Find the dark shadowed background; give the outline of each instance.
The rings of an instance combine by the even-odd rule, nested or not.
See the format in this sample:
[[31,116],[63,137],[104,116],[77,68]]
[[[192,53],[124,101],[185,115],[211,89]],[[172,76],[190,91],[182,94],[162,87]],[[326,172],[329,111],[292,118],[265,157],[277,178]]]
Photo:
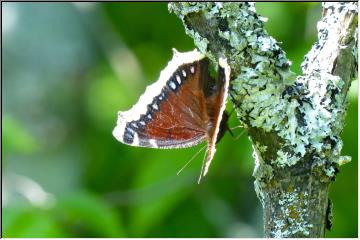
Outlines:
[[[239,140],[235,140],[227,133],[220,143],[208,175],[199,186],[196,180],[200,172],[202,157],[200,156],[177,177],[176,173],[201,147],[176,150],[161,150],[130,147],[117,142],[111,133],[115,125],[118,110],[127,110],[135,103],[147,85],[155,81],[172,56],[172,47],[182,52],[194,49],[193,41],[186,35],[179,19],[173,14],[169,14],[166,3],[2,3],[2,85],[3,114],[2,119],[3,220],[2,227],[4,237],[263,237],[262,210],[254,190],[252,173],[254,165],[250,143],[245,133]],[[316,21],[322,16],[320,3],[257,3],[258,12],[269,19],[266,25],[268,32],[280,42],[293,64],[292,70],[300,74],[300,65],[304,56],[316,39]],[[353,81],[349,96],[349,104],[346,124],[342,137],[344,141],[343,154],[352,156],[352,162],[342,167],[331,187],[331,196],[334,206],[333,231],[326,233],[327,237],[357,237],[358,216],[357,203],[357,153],[358,149],[357,134],[357,81]],[[230,126],[235,127],[238,123],[234,114],[230,121]],[[234,131],[236,136],[242,132],[240,128]],[[229,102],[228,109],[233,108]]]

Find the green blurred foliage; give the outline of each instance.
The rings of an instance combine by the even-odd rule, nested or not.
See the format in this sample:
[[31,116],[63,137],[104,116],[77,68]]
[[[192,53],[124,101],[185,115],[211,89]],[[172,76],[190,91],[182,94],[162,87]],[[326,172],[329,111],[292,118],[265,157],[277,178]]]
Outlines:
[[92,237],[111,237],[115,236],[120,237],[126,237],[123,227],[121,223],[119,214],[117,214],[114,208],[109,205],[105,200],[94,194],[80,192],[75,193],[75,194],[61,198],[59,198],[58,203],[54,209],[53,214],[57,220],[67,227],[69,232],[73,231],[78,233],[79,236]]
[[4,139],[6,139],[6,142],[3,142],[2,149],[2,153],[3,159],[6,159],[6,153],[11,152],[29,153],[33,153],[36,149],[40,145],[38,141],[24,129],[23,125],[17,121],[17,119],[12,118],[11,115],[5,115],[2,119],[4,127],[2,133]]
[[59,226],[54,218],[48,212],[41,209],[29,206],[4,207],[3,212],[4,219],[2,227],[3,231],[5,237],[20,237],[24,238],[39,237],[57,237],[62,235],[62,231],[60,230]]
[[[147,85],[153,82],[172,55],[171,47],[185,52],[194,48],[193,42],[185,33],[180,20],[173,14],[168,13],[166,3],[6,3],[2,5],[3,17],[3,125],[2,140],[4,168],[3,219],[3,236],[8,237],[261,237],[263,231],[261,206],[254,191],[252,173],[254,165],[251,145],[245,134],[236,141],[227,134],[218,145],[213,164],[207,177],[198,186],[197,181],[201,166],[202,153],[177,177],[177,172],[202,146],[190,149],[162,150],[128,147],[116,141],[111,133],[116,121],[117,111],[127,109],[134,104]],[[257,11],[268,19],[266,29],[282,46],[293,63],[293,71],[301,73],[300,64],[316,38],[316,22],[321,14],[320,3],[257,3]],[[343,154],[352,156],[352,162],[342,167],[335,182],[331,186],[331,198],[334,204],[334,229],[326,235],[330,237],[357,237],[357,154],[357,88],[352,87],[346,123],[342,136],[344,140]],[[230,126],[238,126],[234,113],[230,120]],[[240,135],[242,130],[237,128],[234,135]]]

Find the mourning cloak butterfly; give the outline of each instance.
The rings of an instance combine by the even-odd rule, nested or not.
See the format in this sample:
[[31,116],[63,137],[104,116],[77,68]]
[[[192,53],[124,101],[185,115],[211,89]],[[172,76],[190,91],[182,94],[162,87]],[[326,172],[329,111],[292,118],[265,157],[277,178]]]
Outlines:
[[128,145],[155,148],[184,148],[193,146],[205,140],[208,140],[207,155],[203,176],[205,176],[216,150],[215,146],[222,136],[227,128],[227,122],[228,116],[224,110],[226,102],[230,75],[230,68],[227,64],[225,59],[220,59],[217,78],[215,79],[210,76],[209,69],[209,60],[202,54],[196,50],[184,53],[179,53],[174,48],[174,56],[165,69],[161,72],[160,77],[156,82],[146,88],[145,92],[131,109],[123,112],[119,111],[118,116],[117,125],[113,131],[113,134],[118,141]]

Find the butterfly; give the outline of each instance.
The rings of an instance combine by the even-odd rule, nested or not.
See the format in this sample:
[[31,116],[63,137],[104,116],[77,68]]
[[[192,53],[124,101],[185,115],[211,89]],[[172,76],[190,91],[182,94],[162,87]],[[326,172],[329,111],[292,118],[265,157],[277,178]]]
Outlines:
[[143,94],[132,108],[127,111],[119,111],[118,114],[117,124],[113,131],[114,137],[119,141],[125,144],[133,146],[153,148],[187,148],[198,144],[204,141],[208,141],[207,148],[207,154],[204,169],[200,175],[206,176],[216,150],[216,143],[221,139],[228,127],[227,125],[228,115],[225,110],[230,78],[230,68],[224,58],[219,58],[217,77],[213,78],[209,72],[209,59],[207,58],[197,50],[181,53],[173,49],[174,53],[172,59],[161,73],[159,79],[154,83],[148,86]]

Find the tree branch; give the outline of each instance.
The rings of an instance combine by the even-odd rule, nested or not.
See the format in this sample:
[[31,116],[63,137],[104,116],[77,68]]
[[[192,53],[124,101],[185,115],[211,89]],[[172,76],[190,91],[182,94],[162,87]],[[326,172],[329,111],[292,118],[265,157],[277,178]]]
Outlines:
[[296,76],[290,69],[290,63],[276,41],[264,29],[264,19],[257,14],[254,5],[246,3],[169,3],[169,11],[173,12],[183,21],[186,33],[194,39],[196,46],[214,62],[223,55],[227,58],[232,70],[230,91],[234,105],[237,106],[238,119],[247,129],[254,148],[255,167],[254,172],[255,188],[264,210],[264,228],[266,237],[323,237],[331,211],[329,205],[328,195],[329,183],[334,180],[340,164],[350,161],[349,157],[340,155],[342,144],[339,134],[343,130],[348,89],[357,67],[353,53],[357,20],[357,3],[323,3],[323,16],[318,25],[318,40],[306,56],[302,66],[304,75]]

